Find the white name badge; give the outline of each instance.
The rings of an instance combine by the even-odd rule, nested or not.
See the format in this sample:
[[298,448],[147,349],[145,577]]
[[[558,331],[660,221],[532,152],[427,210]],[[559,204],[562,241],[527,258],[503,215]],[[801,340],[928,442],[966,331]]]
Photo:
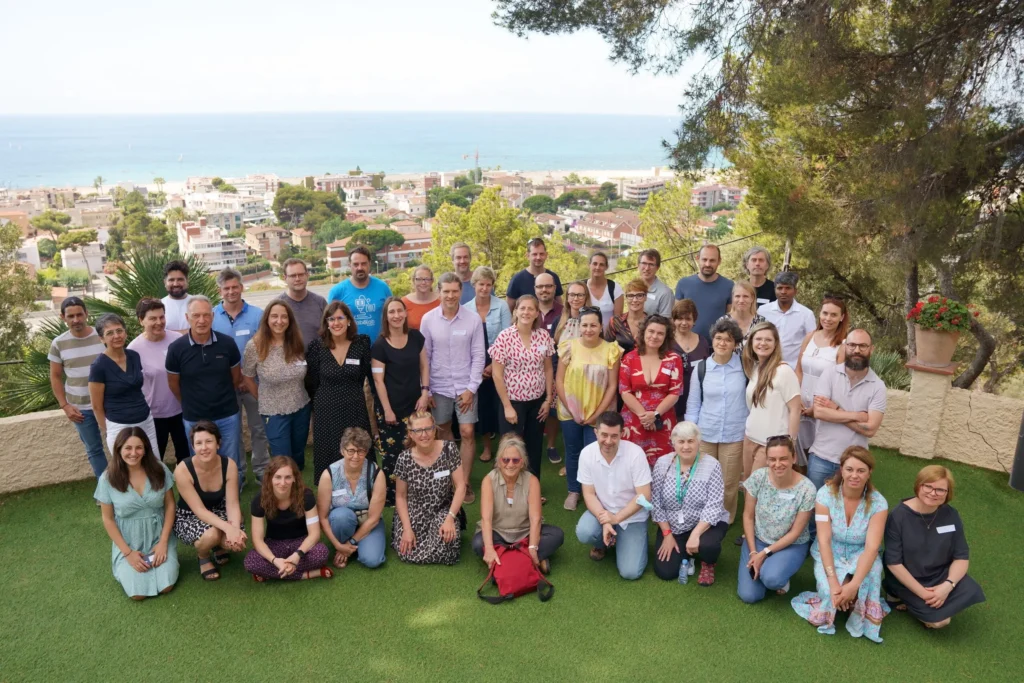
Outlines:
[[360,360],[358,359],[349,358],[345,360],[345,364],[348,365],[356,365],[356,366],[360,365]]
[[250,330],[248,329],[240,329],[235,331],[235,336],[246,336],[250,335]]
[[450,475],[450,470],[439,471],[434,473],[433,478],[435,479],[439,479],[447,477]]
[[783,493],[779,492],[779,498],[785,500],[791,500],[795,499],[795,495],[791,493]]
[[656,294],[652,293],[648,293],[647,295],[647,299],[650,300],[655,300],[656,298]]
[[454,330],[453,332],[453,336],[466,336],[467,332],[466,330]]
[[758,305],[766,304],[769,303],[769,300],[765,298],[757,298],[756,301]]
[[551,324],[549,324],[546,326],[547,330],[551,330],[553,325],[553,323]]
[[383,368],[378,368],[374,367],[376,368],[371,368],[371,372],[374,374],[383,374],[385,369]]
[[945,526],[941,526],[936,528],[937,534],[942,534],[951,533],[955,531],[955,525],[947,525]]
[[299,360],[295,362],[296,365],[303,366],[307,366],[307,361],[305,360]]
[[514,498],[506,498],[507,502],[507,504],[511,506],[512,505],[514,504]]

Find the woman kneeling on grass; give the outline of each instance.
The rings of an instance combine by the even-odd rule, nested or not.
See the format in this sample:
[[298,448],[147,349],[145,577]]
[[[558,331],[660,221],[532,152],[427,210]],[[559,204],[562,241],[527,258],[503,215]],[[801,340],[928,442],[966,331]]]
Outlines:
[[167,467],[157,460],[144,430],[138,426],[121,429],[115,440],[111,462],[99,479],[94,496],[101,508],[103,524],[112,542],[112,567],[114,575],[131,599],[138,600],[171,592],[178,577],[179,569],[175,543],[171,536],[174,508],[173,479]]
[[318,509],[321,528],[335,549],[334,566],[340,569],[345,567],[352,556],[368,568],[375,568],[384,563],[387,541],[382,514],[386,499],[387,491],[385,475],[367,455],[372,445],[371,437],[365,430],[357,427],[346,429],[342,434],[340,449],[342,460],[331,464],[321,476],[318,486]]
[[481,518],[472,542],[473,551],[491,568],[496,561],[495,544],[512,545],[529,538],[528,552],[535,566],[546,575],[550,568],[549,558],[563,543],[564,535],[559,527],[543,523],[539,479],[526,469],[527,453],[525,442],[517,434],[506,434],[499,444],[495,467],[487,476],[481,491]]
[[333,577],[333,571],[325,565],[328,559],[328,550],[320,540],[320,528],[314,493],[304,486],[298,467],[289,456],[275,456],[271,460],[264,477],[260,492],[253,499],[251,505],[253,549],[245,556],[244,565],[258,583],[271,579],[296,580]]
[[232,459],[219,455],[221,435],[216,424],[207,420],[200,420],[194,425],[190,436],[195,454],[179,462],[175,470],[174,479],[180,495],[174,523],[174,532],[180,541],[196,548],[201,576],[206,581],[216,580],[221,577],[217,568],[230,560],[229,551],[243,551],[247,538],[239,502],[237,466]]

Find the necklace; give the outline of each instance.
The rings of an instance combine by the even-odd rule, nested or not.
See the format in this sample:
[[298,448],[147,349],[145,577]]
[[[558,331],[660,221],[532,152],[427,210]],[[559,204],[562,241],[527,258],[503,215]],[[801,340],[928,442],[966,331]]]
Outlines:
[[[939,511],[938,507],[932,515],[931,521],[926,524],[926,530],[930,530],[936,519]],[[920,512],[911,507],[911,509],[924,521],[926,520],[925,513]]]

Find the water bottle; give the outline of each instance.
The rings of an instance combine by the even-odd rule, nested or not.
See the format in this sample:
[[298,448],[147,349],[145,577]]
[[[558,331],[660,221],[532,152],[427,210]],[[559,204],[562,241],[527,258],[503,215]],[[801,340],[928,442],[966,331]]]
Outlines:
[[690,561],[684,558],[681,562],[678,576],[678,580],[680,584],[687,584],[689,575],[689,567]]

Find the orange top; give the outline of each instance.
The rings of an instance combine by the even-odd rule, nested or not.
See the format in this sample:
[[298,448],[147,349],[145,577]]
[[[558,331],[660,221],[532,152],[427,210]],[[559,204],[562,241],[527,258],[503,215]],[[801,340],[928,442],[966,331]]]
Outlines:
[[422,304],[414,302],[406,296],[401,299],[406,306],[408,314],[408,324],[409,328],[419,330],[420,324],[423,316],[431,310],[440,306],[440,298],[430,303]]

